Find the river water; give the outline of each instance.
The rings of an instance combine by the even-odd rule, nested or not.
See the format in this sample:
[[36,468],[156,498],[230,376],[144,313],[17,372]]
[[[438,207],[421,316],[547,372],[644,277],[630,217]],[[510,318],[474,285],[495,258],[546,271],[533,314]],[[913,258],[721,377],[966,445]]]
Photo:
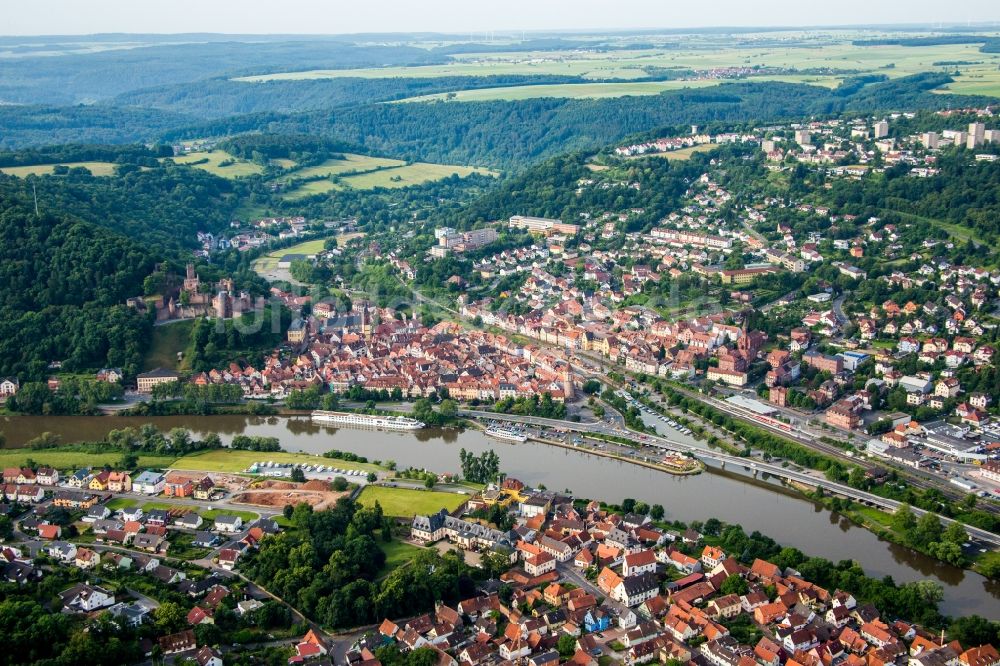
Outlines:
[[61,436],[64,443],[101,440],[110,429],[152,423],[162,430],[183,426],[199,437],[214,431],[227,443],[236,434],[278,437],[285,450],[320,453],[336,448],[367,456],[371,460],[395,460],[401,468],[412,466],[440,472],[457,472],[461,447],[476,454],[492,448],[500,456],[502,471],[531,485],[543,484],[554,491],[568,489],[576,496],[618,502],[627,497],[665,506],[667,518],[688,521],[712,518],[742,525],[747,532],[757,530],[788,546],[835,561],[856,558],[871,577],[891,576],[899,583],[928,578],[944,585],[943,613],[954,615],[977,614],[1000,620],[1000,584],[885,541],[773,481],[754,479],[740,470],[708,468],[706,473],[689,477],[677,477],[643,467],[575,450],[532,442],[518,443],[494,440],[477,431],[425,430],[415,433],[373,431],[315,425],[305,417],[248,417],[244,416],[174,417],[8,417],[0,418],[0,429],[11,449],[48,430]]

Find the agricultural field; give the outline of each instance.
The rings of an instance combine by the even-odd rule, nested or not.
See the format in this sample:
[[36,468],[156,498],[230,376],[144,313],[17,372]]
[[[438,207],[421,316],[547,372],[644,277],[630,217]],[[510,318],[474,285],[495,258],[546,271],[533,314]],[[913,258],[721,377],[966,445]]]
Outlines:
[[960,73],[954,82],[934,91],[943,94],[955,94],[986,95],[1000,98],[1000,64],[994,58],[988,66],[962,66],[956,68]]
[[535,98],[603,98],[627,96],[655,95],[667,90],[708,87],[718,85],[720,81],[678,81],[599,83],[575,83],[544,85],[528,85],[464,90],[453,93],[441,93],[408,98],[399,101],[399,103],[438,101],[477,102],[498,100],[505,101],[512,101]]
[[206,171],[214,175],[226,178],[237,178],[260,174],[265,170],[259,165],[233,156],[221,150],[212,150],[210,151],[199,151],[164,159],[171,159],[177,164],[188,164]]
[[[70,450],[61,450],[57,448],[44,450],[22,449],[12,449],[0,451],[0,467],[16,467],[24,465],[29,458],[39,465],[52,467],[61,471],[73,471],[85,467],[101,467],[105,465],[116,466],[122,459],[121,453],[116,452],[98,453]],[[170,466],[177,459],[173,456],[140,454],[138,467],[161,468]]]
[[286,191],[283,196],[285,199],[292,200],[300,199],[319,194],[324,194],[341,188],[335,183],[328,179],[320,179],[322,180],[309,181],[301,184],[293,189]]
[[367,190],[379,187],[390,188],[401,188],[442,179],[455,175],[465,177],[475,173],[486,175],[495,175],[495,172],[485,168],[425,163],[415,163],[410,165],[387,169],[382,169],[367,173],[344,177],[341,182],[352,189]]
[[227,449],[218,449],[188,455],[178,459],[170,465],[171,469],[216,472],[241,473],[254,463],[270,461],[282,463],[322,464],[341,469],[359,470],[364,472],[381,470],[381,468],[373,464],[334,460],[311,454],[283,452],[262,452]]
[[[291,72],[238,78],[234,80],[252,82],[271,80],[310,80],[346,77],[377,78],[427,78],[451,76],[522,75],[553,75],[578,76],[595,82],[468,90],[409,98],[406,102],[442,99],[461,101],[511,100],[543,97],[591,98],[649,94],[685,87],[702,87],[720,84],[726,79],[647,82],[634,81],[666,69],[707,69],[743,66],[758,66],[797,69],[833,69],[868,74],[884,74],[892,78],[930,71],[960,71],[956,81],[938,92],[1000,95],[1000,54],[980,53],[978,44],[958,44],[916,47],[894,46],[853,47],[849,40],[856,37],[871,38],[871,34],[803,36],[788,34],[783,37],[785,44],[724,46],[717,41],[707,42],[702,47],[583,52],[525,51],[521,52],[456,55],[451,63],[439,65]],[[834,87],[847,75],[797,74],[791,73],[753,77],[753,82],[774,80]],[[614,82],[598,83],[608,79],[621,79]],[[956,62],[972,63],[967,65],[946,64]]]
[[466,501],[467,495],[437,491],[402,488],[393,488],[382,486],[366,486],[357,499],[362,505],[371,506],[378,501],[386,515],[397,517],[411,517],[415,515],[425,515],[438,512],[443,508],[454,510]]
[[374,170],[379,168],[400,166],[406,163],[401,160],[354,154],[345,154],[343,159],[330,159],[319,165],[297,169],[289,175],[295,178],[310,178],[325,177],[350,172],[365,172]]
[[11,175],[22,178],[32,175],[51,175],[55,166],[65,166],[71,168],[76,168],[80,167],[88,169],[93,176],[109,176],[114,175],[115,164],[107,162],[91,161],[85,162],[72,162],[53,164],[25,166],[9,167],[0,168],[0,173]]
[[[336,181],[325,179],[306,182],[285,193],[285,198],[292,200],[343,189],[368,190],[380,187],[394,189],[418,185],[456,175],[463,177],[476,173],[487,175],[497,174],[487,168],[423,163],[407,164],[393,160],[398,166],[374,166],[369,170],[342,176]],[[360,167],[344,168],[340,173],[360,171]],[[307,170],[303,170],[293,175],[300,175]],[[380,160],[383,158],[366,158],[372,160]],[[318,169],[324,167],[312,167]]]

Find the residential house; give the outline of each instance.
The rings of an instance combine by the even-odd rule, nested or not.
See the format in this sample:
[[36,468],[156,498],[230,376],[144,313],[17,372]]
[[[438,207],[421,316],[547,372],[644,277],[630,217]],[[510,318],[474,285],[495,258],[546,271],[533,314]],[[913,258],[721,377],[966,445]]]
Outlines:
[[81,583],[59,593],[64,609],[74,612],[89,612],[110,606],[115,603],[115,598],[113,593],[99,586]]
[[161,637],[158,640],[161,650],[164,655],[171,655],[195,649],[197,645],[195,635],[193,630],[188,629],[176,633]]
[[236,533],[242,528],[243,522],[242,518],[240,516],[224,514],[216,517],[214,523],[213,529],[216,531],[230,533]]
[[135,478],[132,483],[132,488],[134,492],[147,495],[157,495],[163,492],[166,482],[166,478],[162,473],[150,471],[144,471]]

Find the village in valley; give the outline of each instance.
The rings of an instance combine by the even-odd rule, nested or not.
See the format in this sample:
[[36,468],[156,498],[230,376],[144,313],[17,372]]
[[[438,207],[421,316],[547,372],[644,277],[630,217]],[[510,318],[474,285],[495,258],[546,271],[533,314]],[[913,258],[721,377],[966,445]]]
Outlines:
[[[19,636],[0,663],[95,664],[102,649],[121,663],[227,666],[1000,666],[1000,256],[995,249],[1000,173],[1000,112],[995,104],[925,109],[901,93],[895,112],[875,103],[755,117],[718,112],[699,126],[690,119],[534,156],[521,173],[417,161],[328,138],[264,133],[181,140],[196,130],[176,130],[162,146],[135,146],[140,162],[116,165],[115,178],[188,178],[227,210],[211,229],[192,213],[183,239],[158,239],[168,248],[112,291],[87,266],[41,283],[54,294],[79,281],[100,303],[65,330],[0,380],[0,618]],[[891,77],[821,66],[805,70],[735,64],[683,72],[671,64],[637,85],[780,76],[839,77],[833,96]],[[415,85],[373,113],[403,113]],[[194,168],[244,170],[222,185]],[[43,220],[34,179],[23,209]],[[448,89],[433,108],[461,109]],[[27,316],[19,345],[39,331]],[[212,78],[219,90],[251,83]],[[85,178],[54,166],[51,177]]]

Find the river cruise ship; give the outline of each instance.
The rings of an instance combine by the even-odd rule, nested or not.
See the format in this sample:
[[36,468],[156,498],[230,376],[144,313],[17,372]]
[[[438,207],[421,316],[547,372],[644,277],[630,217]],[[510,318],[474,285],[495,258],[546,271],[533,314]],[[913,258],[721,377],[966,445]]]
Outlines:
[[411,418],[398,416],[375,415],[318,410],[311,413],[311,420],[318,423],[395,430],[418,430],[425,427],[425,423]]

